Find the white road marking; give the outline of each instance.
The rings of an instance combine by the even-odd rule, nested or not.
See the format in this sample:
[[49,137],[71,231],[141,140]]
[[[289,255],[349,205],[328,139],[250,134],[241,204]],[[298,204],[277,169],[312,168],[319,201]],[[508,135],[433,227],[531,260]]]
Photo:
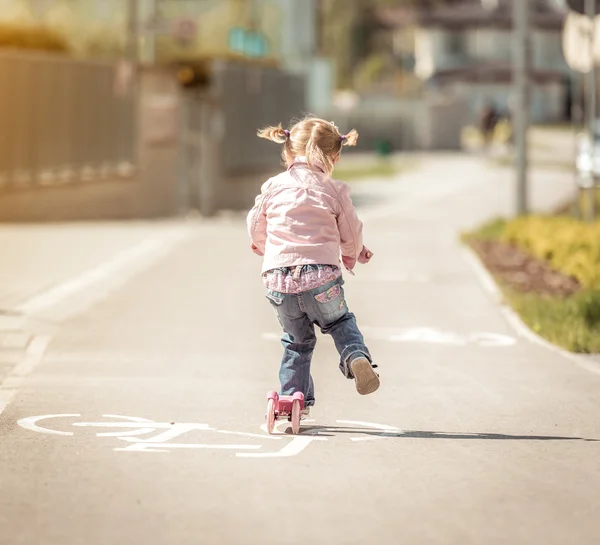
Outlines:
[[21,362],[16,365],[0,384],[0,415],[11,402],[24,383],[27,378],[39,363],[42,359],[46,349],[51,339],[46,336],[35,337],[29,345]]
[[281,440],[280,436],[267,435],[261,434],[257,434],[242,432],[238,432],[222,430],[216,430],[217,434],[218,433],[233,435],[238,435],[240,436],[256,438],[272,440]]
[[69,436],[73,436],[74,432],[63,432],[42,427],[37,425],[37,422],[48,419],[61,418],[80,417],[80,414],[52,414],[50,415],[46,415],[30,417],[21,419],[17,422],[19,426],[34,432],[53,435]]
[[[506,335],[496,333],[484,332],[476,332],[464,335],[459,334],[454,332],[442,331],[429,327],[421,327],[401,329],[386,327],[375,327],[363,326],[361,329],[366,338],[401,343],[406,343],[410,342],[419,343],[439,344],[450,346],[466,346],[472,344],[488,347],[506,347],[516,344],[516,339]],[[270,341],[280,340],[281,335],[273,332],[267,332],[262,334],[262,339]]]
[[380,430],[389,431],[401,431],[396,427],[382,424],[367,422],[358,421],[342,420],[336,420],[336,422],[340,424],[357,426],[367,428],[372,428]]
[[[155,234],[135,245],[124,250],[98,266],[32,297],[15,308],[17,312],[27,315],[35,315],[51,310],[65,302],[85,292],[94,298],[90,301],[85,301],[86,307],[108,293],[98,288],[111,280],[113,289],[125,283],[145,268],[167,253],[176,245],[190,236],[193,232],[188,230],[177,231],[159,235]],[[67,312],[62,318],[71,315],[75,312]],[[78,306],[77,311],[83,310]],[[90,291],[96,291],[92,295]]]
[[[15,312],[23,315],[34,316],[50,312],[52,319],[59,321],[71,317],[87,309],[92,304],[104,297],[112,290],[124,284],[189,237],[195,232],[190,229],[179,230],[160,235],[154,234],[138,244],[123,251],[98,266],[32,297],[15,308]],[[29,344],[25,356],[4,379],[0,385],[0,415],[10,403],[25,381],[42,359],[51,338],[47,336],[38,336]]]
[[297,455],[305,449],[309,444],[315,440],[328,440],[324,437],[320,437],[303,435],[295,435],[291,441],[282,449],[276,452],[266,453],[236,453],[237,457],[267,458],[284,457],[289,457]]
[[[108,414],[103,414],[103,418],[113,418],[117,421],[81,422],[73,422],[72,427],[117,428],[126,431],[99,432],[96,437],[114,437],[131,444],[113,449],[116,451],[155,452],[168,452],[172,449],[206,449],[245,451],[261,449],[262,445],[194,443],[171,443],[170,441],[191,431],[207,431],[222,434],[272,440],[280,440],[285,437],[290,439],[283,448],[275,452],[250,453],[246,452],[236,452],[236,457],[270,458],[295,456],[304,450],[312,441],[328,441],[328,436],[319,436],[320,432],[334,433],[340,429],[335,427],[306,431],[298,435],[290,435],[280,431],[279,426],[288,425],[288,421],[283,419],[276,422],[273,435],[267,435],[266,423],[261,426],[265,434],[259,434],[216,429],[202,423],[180,423],[156,422],[145,418]],[[355,433],[368,433],[375,434],[368,437],[351,438],[352,442],[369,441],[401,436],[403,432],[396,427],[383,424],[359,421],[337,420],[338,424],[353,426]],[[62,418],[78,418],[81,414],[53,414],[25,418],[18,421],[19,426],[34,432],[54,435],[73,436],[74,432],[64,432],[42,427],[36,424],[42,420]],[[157,435],[145,439],[141,439],[134,436],[155,432],[159,430],[165,430]],[[306,419],[303,424],[315,421],[311,419]]]
[[210,444],[188,444],[166,443],[135,443],[126,447],[113,449],[117,451],[158,452],[169,452],[169,449],[205,449],[228,450],[249,450],[260,449],[261,445],[232,445]]

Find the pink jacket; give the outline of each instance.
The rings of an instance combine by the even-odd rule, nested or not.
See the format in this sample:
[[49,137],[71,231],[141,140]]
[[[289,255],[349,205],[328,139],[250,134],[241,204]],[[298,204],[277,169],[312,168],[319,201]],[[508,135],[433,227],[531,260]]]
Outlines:
[[248,214],[247,225],[254,253],[264,257],[262,272],[276,268],[307,264],[321,264],[340,265],[340,254],[344,265],[351,272],[357,262],[364,263],[369,261],[371,254],[363,245],[362,231],[363,227],[352,204],[349,187],[343,182],[332,179],[321,167],[309,167],[304,157],[298,157],[286,171],[268,180],[262,187],[261,194],[256,197],[255,205]]

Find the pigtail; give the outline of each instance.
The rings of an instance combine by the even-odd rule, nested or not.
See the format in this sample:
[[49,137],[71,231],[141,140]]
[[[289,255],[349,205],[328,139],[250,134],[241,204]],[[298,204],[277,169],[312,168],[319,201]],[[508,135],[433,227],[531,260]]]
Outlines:
[[343,141],[343,143],[342,141],[343,146],[355,146],[357,142],[358,138],[358,132],[354,129],[351,130],[351,131],[342,137]]
[[280,123],[278,126],[274,127],[270,126],[262,129],[257,132],[258,137],[273,141],[277,143],[281,144],[285,143],[289,136],[289,131],[284,129]]

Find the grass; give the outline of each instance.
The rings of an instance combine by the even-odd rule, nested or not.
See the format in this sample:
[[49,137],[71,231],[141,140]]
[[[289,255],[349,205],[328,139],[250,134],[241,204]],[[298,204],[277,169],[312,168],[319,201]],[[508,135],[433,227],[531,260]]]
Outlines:
[[[537,294],[519,292],[503,283],[501,279],[496,278],[506,300],[519,315],[524,323],[544,339],[567,350],[578,353],[600,353],[600,289],[582,289],[573,295],[563,298]],[[497,218],[487,222],[472,232],[463,234],[462,239],[466,244],[475,240],[501,240],[511,222],[501,218]]]
[[552,343],[570,351],[580,353],[600,353],[600,291],[583,290],[570,297],[561,299],[529,293],[525,294],[502,288],[507,300],[520,316],[526,325],[542,337]]

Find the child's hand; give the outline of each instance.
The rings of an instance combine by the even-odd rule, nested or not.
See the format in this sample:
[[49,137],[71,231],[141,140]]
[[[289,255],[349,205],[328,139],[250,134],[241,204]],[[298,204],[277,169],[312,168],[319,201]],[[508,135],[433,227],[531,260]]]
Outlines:
[[251,247],[252,251],[256,254],[260,256],[262,256],[264,255],[253,242],[251,245]]
[[369,262],[373,255],[373,253],[364,246],[358,258],[358,262],[362,264],[365,264]]

